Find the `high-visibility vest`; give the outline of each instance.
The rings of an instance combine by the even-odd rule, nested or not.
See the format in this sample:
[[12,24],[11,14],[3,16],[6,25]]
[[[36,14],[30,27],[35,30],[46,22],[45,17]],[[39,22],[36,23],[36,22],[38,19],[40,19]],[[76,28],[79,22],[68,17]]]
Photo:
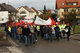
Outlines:
[[36,27],[35,24],[34,27]]
[[59,25],[60,31],[62,31],[62,27],[63,26]]
[[33,28],[32,24],[31,27]]
[[37,30],[40,30],[40,26],[37,26]]
[[11,27],[10,28],[9,26],[8,31],[11,32]]
[[64,30],[66,26],[66,23],[64,26],[62,23],[62,29]]
[[53,26],[56,27],[56,25]]

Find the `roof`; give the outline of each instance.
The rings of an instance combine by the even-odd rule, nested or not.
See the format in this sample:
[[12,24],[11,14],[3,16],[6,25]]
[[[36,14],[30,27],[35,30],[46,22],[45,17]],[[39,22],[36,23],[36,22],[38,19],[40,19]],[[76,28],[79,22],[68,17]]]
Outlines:
[[7,10],[7,11],[12,12],[18,12],[13,6],[3,3],[4,4],[0,4],[0,6],[1,6]]
[[23,7],[25,9],[30,12],[35,12],[27,6],[22,6],[20,7],[19,8],[19,9]]
[[33,7],[32,8],[38,15],[38,11]]
[[[75,7],[80,7],[80,0],[56,0],[56,8],[64,8]],[[78,5],[66,5],[68,4],[65,4],[69,2],[78,2]],[[61,4],[64,3],[64,5]]]

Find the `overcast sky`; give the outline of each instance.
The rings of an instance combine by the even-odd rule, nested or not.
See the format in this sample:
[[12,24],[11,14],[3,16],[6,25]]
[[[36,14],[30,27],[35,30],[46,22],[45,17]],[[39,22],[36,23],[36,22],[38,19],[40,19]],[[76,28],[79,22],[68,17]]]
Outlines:
[[[0,3],[7,3],[8,5],[8,3],[13,6],[16,8],[20,7],[21,6],[25,6],[34,7],[39,10],[42,9],[43,9],[44,5],[46,5],[46,8],[49,9],[55,9],[55,2],[57,1],[53,0],[0,0]],[[8,2],[8,1],[9,1],[10,2]]]

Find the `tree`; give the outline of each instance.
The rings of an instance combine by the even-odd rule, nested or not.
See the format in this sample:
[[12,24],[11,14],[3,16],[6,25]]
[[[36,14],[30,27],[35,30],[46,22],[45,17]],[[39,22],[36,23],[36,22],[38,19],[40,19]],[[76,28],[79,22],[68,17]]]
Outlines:
[[44,14],[46,14],[46,6],[44,5],[43,15]]
[[57,17],[56,19],[57,14],[53,13],[51,15],[51,19],[55,19],[53,20],[57,21]]
[[64,15],[65,19],[64,17],[62,21],[65,21],[65,23],[70,23],[71,27],[73,27],[73,32],[75,30],[75,26],[77,21],[76,15],[77,16],[76,12],[77,11],[73,10],[66,15]]

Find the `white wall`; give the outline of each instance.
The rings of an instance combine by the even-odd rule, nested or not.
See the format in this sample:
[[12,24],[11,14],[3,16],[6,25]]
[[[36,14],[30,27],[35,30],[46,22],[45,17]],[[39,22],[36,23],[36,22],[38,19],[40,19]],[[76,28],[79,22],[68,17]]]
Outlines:
[[[26,15],[26,17],[35,17],[36,13],[35,15],[35,11],[34,13],[32,12],[27,11],[27,10],[22,7],[23,8],[18,9],[19,12],[18,11],[18,16],[23,15],[21,16]],[[25,14],[20,14],[20,12],[22,12],[23,11],[27,13]]]
[[[8,12],[9,11],[0,11],[0,23],[7,23],[5,22],[9,21]],[[2,19],[3,19],[3,20],[2,21]]]

